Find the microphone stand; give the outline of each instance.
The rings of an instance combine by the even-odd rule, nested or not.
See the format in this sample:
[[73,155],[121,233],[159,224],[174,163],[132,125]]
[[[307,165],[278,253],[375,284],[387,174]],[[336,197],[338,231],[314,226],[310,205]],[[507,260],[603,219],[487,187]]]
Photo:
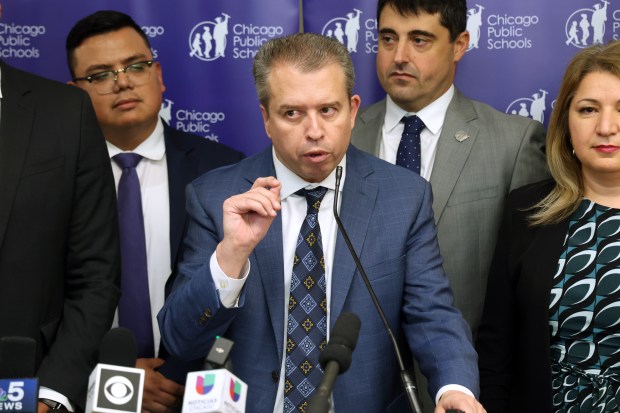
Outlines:
[[342,167],[337,165],[336,170],[335,195],[334,197],[333,212],[338,228],[343,237],[358,270],[375,306],[388,334],[395,352],[400,370],[400,375],[404,389],[409,401],[410,408],[413,413],[421,413],[422,411],[416,394],[417,390],[414,382],[409,371],[405,368],[401,353],[392,330],[371,284],[354,249],[346,231],[340,219],[338,212],[338,202],[340,183],[342,175]]

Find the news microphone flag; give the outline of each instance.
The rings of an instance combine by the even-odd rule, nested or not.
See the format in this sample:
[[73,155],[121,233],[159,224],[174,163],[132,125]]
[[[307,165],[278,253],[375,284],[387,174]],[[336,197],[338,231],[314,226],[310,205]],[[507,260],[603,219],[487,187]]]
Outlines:
[[140,413],[141,411],[144,381],[144,370],[140,369],[99,363],[94,369],[89,378],[87,400],[87,404],[85,410],[86,413]]
[[37,413],[38,409],[38,380],[35,378],[28,378],[24,379],[0,379],[0,411],[4,413],[7,412],[11,413],[15,412],[26,413]]
[[229,371],[225,369],[219,369],[215,370],[208,370],[188,373],[185,387],[184,400],[182,410],[183,413],[245,413],[245,409],[247,394],[247,384],[242,381]]

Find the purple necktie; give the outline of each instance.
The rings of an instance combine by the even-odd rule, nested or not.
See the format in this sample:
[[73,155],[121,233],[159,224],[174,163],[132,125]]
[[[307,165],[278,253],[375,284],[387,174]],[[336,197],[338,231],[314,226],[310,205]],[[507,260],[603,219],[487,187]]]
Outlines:
[[138,357],[154,357],[154,343],[149,293],[144,222],[142,207],[140,184],[135,168],[143,157],[134,153],[120,153],[112,158],[123,171],[118,186],[118,206],[120,230],[121,262],[121,296],[119,304],[119,325],[130,329],[136,337]]
[[407,168],[419,174],[421,169],[421,148],[420,133],[426,127],[419,117],[414,115],[403,117],[402,122],[405,124],[400,143],[397,151],[396,164],[397,165]]

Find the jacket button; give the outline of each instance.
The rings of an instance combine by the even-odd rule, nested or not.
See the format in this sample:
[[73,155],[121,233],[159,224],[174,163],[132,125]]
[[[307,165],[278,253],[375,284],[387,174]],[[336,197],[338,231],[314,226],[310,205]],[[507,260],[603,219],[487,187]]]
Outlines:
[[199,319],[199,324],[202,325],[206,324],[209,319],[211,318],[212,314],[212,312],[210,308],[207,308],[204,312]]
[[272,371],[271,373],[272,381],[275,383],[279,382],[279,375],[276,371]]

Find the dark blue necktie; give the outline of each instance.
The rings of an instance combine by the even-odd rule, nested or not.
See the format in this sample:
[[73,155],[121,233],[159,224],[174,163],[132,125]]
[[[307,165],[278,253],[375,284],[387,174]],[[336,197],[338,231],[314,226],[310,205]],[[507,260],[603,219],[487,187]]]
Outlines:
[[112,158],[123,171],[118,186],[118,204],[120,231],[121,261],[121,296],[119,304],[119,325],[130,329],[136,337],[138,357],[154,357],[154,343],[148,282],[145,234],[140,185],[139,179],[135,168],[143,157],[134,153],[120,153]]
[[318,187],[312,190],[301,189],[295,194],[307,197],[307,213],[298,237],[293,266],[288,313],[285,369],[284,402],[284,413],[304,411],[311,396],[320,383],[323,373],[318,360],[320,352],[326,344],[327,322],[327,309],[325,267],[321,234],[318,219],[319,208],[327,189],[323,187]]
[[421,148],[420,133],[426,127],[419,117],[414,115],[403,117],[402,121],[405,125],[397,152],[396,165],[402,166],[420,174],[421,166]]

